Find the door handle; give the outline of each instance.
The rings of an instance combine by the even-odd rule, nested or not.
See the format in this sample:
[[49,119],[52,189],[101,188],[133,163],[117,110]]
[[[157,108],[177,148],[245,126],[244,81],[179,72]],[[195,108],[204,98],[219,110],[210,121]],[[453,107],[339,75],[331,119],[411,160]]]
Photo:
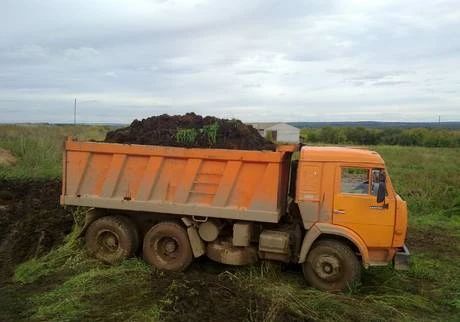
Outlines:
[[377,205],[372,205],[368,208],[372,209],[381,210],[388,209],[388,204],[386,204],[381,206]]
[[345,211],[340,209],[338,210],[334,210],[333,213],[336,214],[345,214]]

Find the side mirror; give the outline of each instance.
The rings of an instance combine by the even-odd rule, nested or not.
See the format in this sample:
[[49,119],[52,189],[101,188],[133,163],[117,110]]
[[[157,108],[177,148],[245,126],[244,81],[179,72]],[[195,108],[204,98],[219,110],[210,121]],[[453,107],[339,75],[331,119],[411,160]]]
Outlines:
[[377,203],[380,203],[385,201],[386,193],[386,185],[384,181],[382,182],[380,182],[378,187],[377,194]]

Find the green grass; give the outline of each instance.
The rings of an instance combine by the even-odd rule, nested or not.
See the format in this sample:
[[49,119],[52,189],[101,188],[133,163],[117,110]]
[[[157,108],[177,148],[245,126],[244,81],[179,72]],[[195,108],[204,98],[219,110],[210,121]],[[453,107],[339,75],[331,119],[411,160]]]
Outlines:
[[[263,262],[253,266],[237,268],[219,265],[216,269],[213,264],[208,262],[196,264],[186,273],[169,276],[155,270],[139,259],[130,259],[117,266],[107,266],[89,258],[77,239],[74,232],[64,246],[37,260],[29,261],[20,265],[16,271],[14,288],[19,289],[34,286],[25,299],[29,302],[21,308],[22,318],[34,321],[48,320],[55,321],[106,320],[136,320],[143,321],[174,320],[184,312],[182,306],[195,299],[206,313],[211,304],[200,300],[207,288],[214,285],[222,285],[218,290],[229,289],[244,312],[242,319],[258,321],[282,320],[288,314],[293,317],[332,321],[352,320],[359,321],[413,321],[438,319],[444,321],[453,320],[458,309],[458,289],[449,284],[457,277],[459,259],[441,263],[427,254],[417,254],[414,259],[414,265],[408,273],[396,272],[388,268],[372,270],[365,273],[363,285],[344,293],[334,294],[320,291],[307,287],[299,271],[281,272],[279,264]],[[44,284],[49,286],[51,280],[51,287],[42,290]],[[8,300],[18,301],[16,297]],[[197,321],[201,316],[195,315]]]
[[66,137],[71,136],[83,140],[103,140],[109,127],[103,126],[90,126],[80,125],[75,127],[71,126],[26,125],[0,125],[0,148],[6,149],[12,153],[18,160],[17,164],[12,167],[0,165],[0,178],[15,179],[23,180],[28,179],[41,179],[60,178],[62,163],[61,165],[63,145]]
[[[62,246],[41,258],[35,258],[21,264],[17,267],[13,278],[14,286],[8,286],[0,292],[1,303],[0,308],[7,310],[18,305],[18,301],[25,301],[24,305],[20,306],[20,318],[35,321],[73,321],[107,319],[114,320],[157,321],[160,311],[156,303],[150,303],[149,298],[156,292],[152,292],[151,275],[155,271],[142,260],[136,258],[125,261],[117,266],[108,266],[90,257],[84,249],[82,240],[77,237],[81,226],[76,224],[72,232]],[[2,296],[3,291],[6,296],[21,288],[30,289],[26,298],[22,298]],[[0,321],[2,316],[0,312]]]
[[145,263],[137,259],[130,259],[115,267],[93,267],[89,266],[87,271],[72,276],[64,282],[48,292],[40,293],[30,298],[37,308],[29,318],[39,320],[74,321],[103,319],[112,320],[125,320],[154,321],[158,319],[161,310],[154,303],[150,303],[151,287],[148,282],[150,278],[150,267]]
[[[460,215],[459,211],[460,181],[460,149],[386,146],[372,147],[385,158],[393,184],[402,197],[408,202],[410,227],[408,241],[413,255],[411,269],[407,272],[398,272],[388,268],[372,269],[363,273],[363,283],[343,293],[335,294],[318,291],[307,286],[298,267],[283,268],[280,264],[264,262],[248,267],[232,267],[199,260],[185,273],[166,274],[153,269],[139,259],[132,259],[115,266],[108,266],[89,257],[77,235],[82,215],[81,210],[75,213],[77,225],[61,247],[40,258],[35,258],[18,265],[12,282],[0,289],[0,320],[65,321],[100,320],[173,321],[196,319],[263,321],[282,321],[288,319],[309,319],[325,321],[456,321],[460,315]],[[35,128],[7,127],[0,126],[0,146],[10,150],[20,160],[14,168],[0,170],[0,177],[16,178],[54,178],[60,175],[60,157],[63,139],[69,129],[39,127]],[[103,138],[104,128],[81,128],[81,135],[95,139]],[[28,142],[21,148],[20,141]]]
[[460,226],[460,161],[460,148],[432,148],[388,146],[375,146],[370,147],[381,154],[385,161],[395,189],[408,203],[411,224],[419,224],[423,226],[431,225],[444,227],[450,230],[458,230]]

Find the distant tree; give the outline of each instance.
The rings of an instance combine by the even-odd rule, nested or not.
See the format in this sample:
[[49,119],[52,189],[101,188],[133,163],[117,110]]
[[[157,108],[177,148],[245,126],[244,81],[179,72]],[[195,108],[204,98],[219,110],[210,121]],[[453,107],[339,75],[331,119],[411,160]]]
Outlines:
[[338,137],[338,133],[339,129],[328,126],[320,129],[319,134],[319,138],[321,142],[333,144],[338,144],[339,142]]
[[311,129],[303,128],[305,129],[301,129],[301,134],[300,134],[302,142],[306,143],[310,142],[311,143],[315,143],[320,141],[318,131],[318,129]]
[[460,147],[460,131],[456,130],[433,128],[409,128],[405,129],[397,128],[372,129],[360,126],[358,127],[335,127],[328,126],[317,129],[301,129],[301,137],[303,142],[319,142],[329,144],[345,144],[368,145],[376,145],[380,144],[391,145],[416,146],[439,147]]
[[382,144],[393,145],[397,145],[401,143],[399,143],[401,132],[402,134],[402,129],[396,128],[386,128],[382,130],[380,141],[379,143]]

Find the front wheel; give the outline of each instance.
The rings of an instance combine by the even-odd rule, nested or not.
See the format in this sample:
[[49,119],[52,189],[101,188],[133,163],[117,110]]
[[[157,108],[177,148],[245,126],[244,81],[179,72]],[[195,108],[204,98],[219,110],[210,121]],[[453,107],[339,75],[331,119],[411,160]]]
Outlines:
[[318,289],[328,291],[339,291],[347,288],[360,281],[361,275],[361,266],[359,260],[349,246],[337,240],[321,240],[315,244],[314,248],[309,253],[306,260],[302,265],[304,275],[308,283]]

